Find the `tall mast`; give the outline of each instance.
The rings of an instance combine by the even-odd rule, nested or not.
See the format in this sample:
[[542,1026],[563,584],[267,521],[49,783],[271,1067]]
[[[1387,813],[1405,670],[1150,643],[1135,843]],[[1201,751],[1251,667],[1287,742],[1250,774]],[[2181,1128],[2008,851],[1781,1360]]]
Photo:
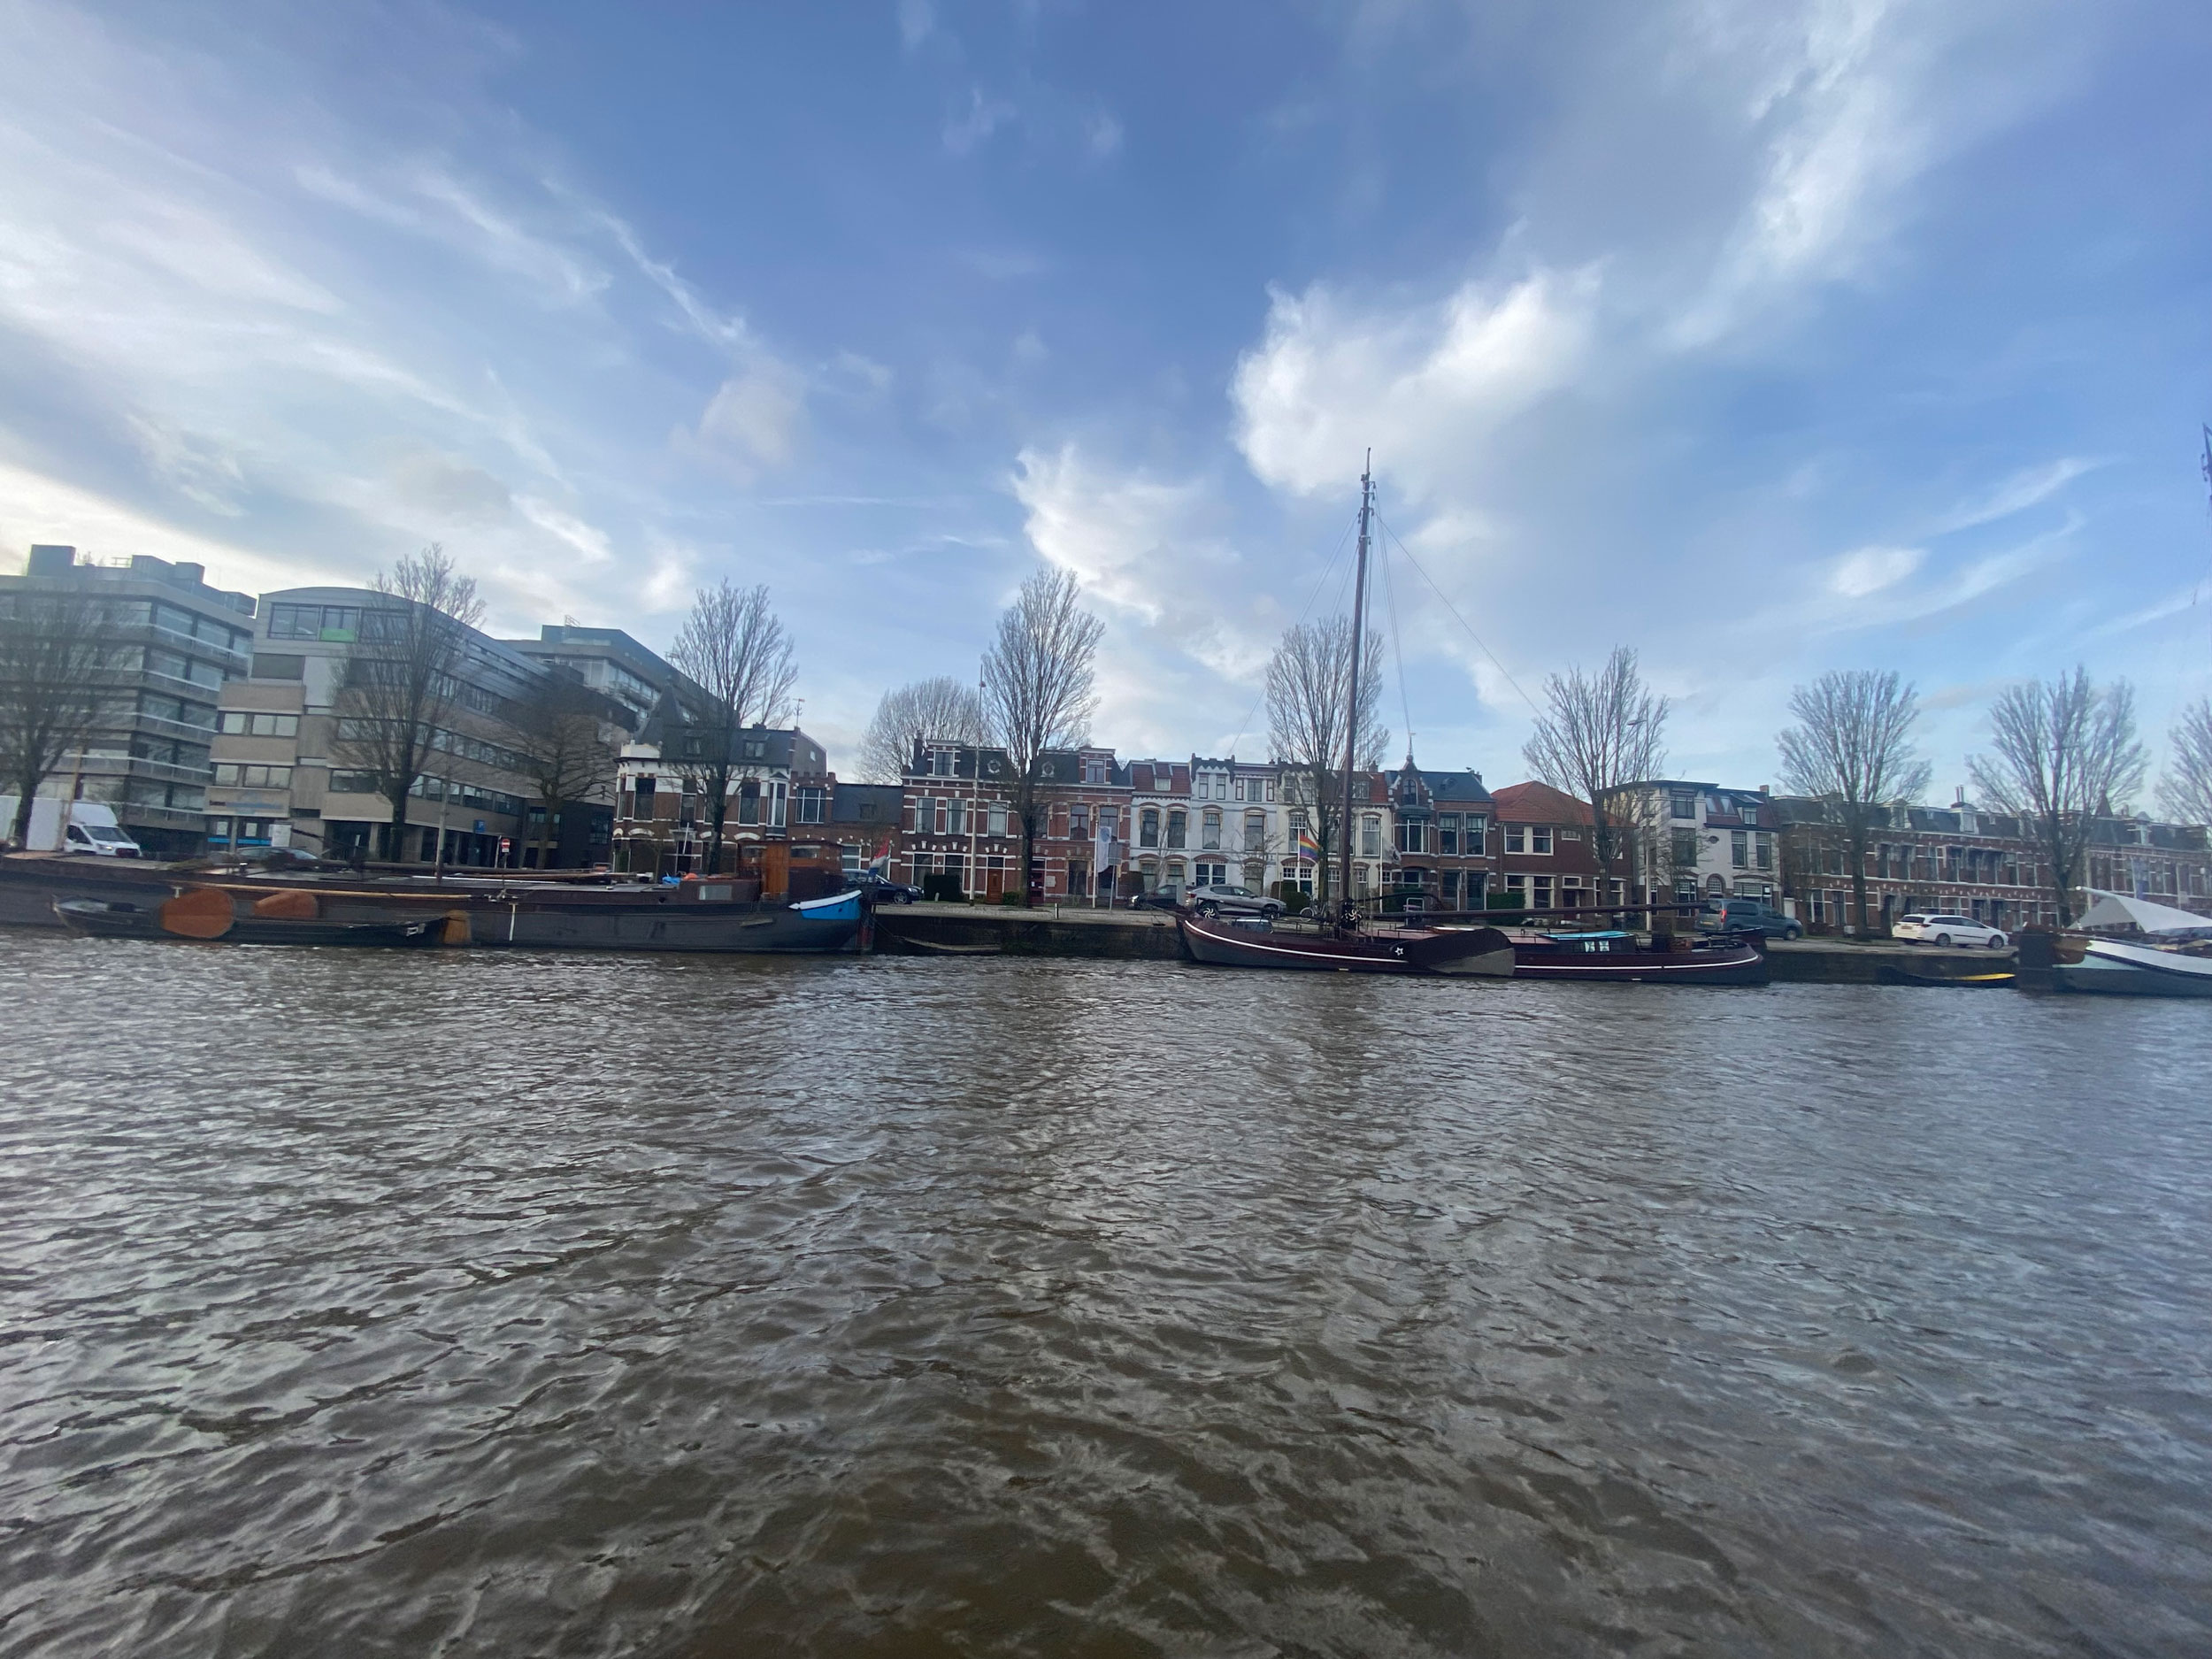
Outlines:
[[1364,606],[1371,505],[1371,449],[1363,472],[1354,600],[1344,774],[1340,897],[1348,916],[1353,895],[1354,778],[1356,774],[1362,658],[1364,638]]

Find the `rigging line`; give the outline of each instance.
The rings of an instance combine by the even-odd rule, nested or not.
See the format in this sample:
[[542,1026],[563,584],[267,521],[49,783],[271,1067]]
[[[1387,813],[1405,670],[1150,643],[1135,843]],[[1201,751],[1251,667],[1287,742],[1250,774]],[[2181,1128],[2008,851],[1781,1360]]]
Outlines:
[[1385,532],[1449,612],[1498,670],[1503,678],[1540,718],[1544,711],[1515,680],[1502,663],[1455,607],[1440,588],[1412,555],[1402,541],[1386,523],[1382,523]]
[[1411,757],[1413,737],[1401,630],[1387,552],[1386,548],[1379,561],[1382,568],[1386,608],[1389,616],[1393,656],[1400,687],[1408,756]]
[[[1320,595],[1330,574],[1341,559],[1357,518],[1356,512],[1347,523],[1347,527],[1329,561],[1325,566],[1311,592],[1295,626],[1302,626]],[[1263,677],[1261,687],[1242,721],[1233,735],[1231,745],[1232,750],[1250,728],[1250,723],[1265,695],[1266,685]]]

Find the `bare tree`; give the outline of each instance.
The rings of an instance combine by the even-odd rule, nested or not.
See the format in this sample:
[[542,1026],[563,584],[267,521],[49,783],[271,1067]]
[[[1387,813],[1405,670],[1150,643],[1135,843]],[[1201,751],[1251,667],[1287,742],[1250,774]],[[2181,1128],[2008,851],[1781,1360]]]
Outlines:
[[19,590],[0,595],[0,779],[17,796],[10,838],[19,847],[27,843],[37,790],[71,752],[81,751],[101,725],[115,673],[117,649],[104,634],[104,611],[98,601],[82,594]]
[[2200,826],[2212,825],[2212,699],[2202,699],[2185,709],[2168,735],[2173,753],[2159,788],[2162,805],[2180,823]]
[[1547,680],[1548,712],[1540,717],[1524,751],[1525,760],[1540,780],[1586,802],[1593,810],[1593,849],[1603,895],[1607,895],[1619,858],[1636,835],[1639,818],[1636,784],[1655,778],[1664,764],[1663,733],[1670,705],[1667,699],[1651,693],[1642,681],[1633,649],[1617,646],[1596,677],[1586,678],[1578,664],[1565,677],[1552,675]]
[[472,579],[460,575],[439,543],[432,543],[418,555],[399,560],[388,572],[379,572],[371,585],[382,602],[364,608],[358,637],[347,656],[335,699],[336,728],[332,757],[349,769],[366,773],[390,808],[380,856],[401,858],[409,799],[444,734],[461,696],[460,677],[469,634],[482,619],[484,608]]
[[732,783],[746,769],[736,751],[741,731],[774,726],[792,718],[796,672],[791,639],[771,609],[766,585],[740,590],[726,580],[715,588],[697,590],[694,607],[680,628],[668,655],[672,664],[698,684],[707,695],[704,707],[686,710],[687,724],[673,738],[676,764],[687,787],[703,795],[710,831],[704,874],[718,872]]
[[1079,585],[1071,572],[1042,568],[1024,583],[1014,603],[1002,614],[996,639],[982,660],[982,701],[990,726],[1013,768],[1012,803],[1020,819],[1019,892],[1027,903],[1035,829],[1035,806],[1040,763],[1046,753],[1085,741],[1096,700],[1094,664],[1103,626],[1081,607]]
[[1916,689],[1893,672],[1829,671],[1810,685],[1794,687],[1787,708],[1799,724],[1778,734],[1785,788],[1826,802],[1835,815],[1849,870],[1859,937],[1870,936],[1866,878],[1869,832],[1886,819],[1890,803],[1916,799],[1927,787],[1931,767],[1915,756],[1911,733],[1919,714]]
[[509,710],[509,724],[513,744],[545,811],[537,842],[539,869],[550,868],[550,849],[557,843],[560,816],[568,806],[611,799],[619,748],[607,734],[613,713],[606,701],[570,673],[554,669],[526,701]]
[[2071,675],[2012,687],[2000,696],[1993,710],[1993,753],[1970,761],[1970,775],[1985,804],[2019,818],[2035,839],[2045,861],[2062,927],[2072,920],[2072,893],[2078,884],[2094,819],[2125,803],[2142,780],[2147,757],[2136,737],[2131,687],[2121,680],[2101,690],[2093,684],[2084,665]]
[[873,783],[900,782],[917,739],[934,739],[964,745],[987,745],[993,739],[979,691],[947,675],[910,683],[884,693],[860,743],[859,764],[862,779]]
[[[1350,619],[1339,617],[1296,626],[1285,632],[1269,664],[1265,690],[1271,749],[1295,800],[1309,814],[1318,848],[1317,902],[1327,901],[1340,809],[1341,769],[1345,754],[1353,634]],[[1381,675],[1364,675],[1360,688],[1358,753],[1365,768],[1379,769],[1390,736],[1379,719]],[[1385,643],[1379,632],[1370,630],[1363,656],[1370,664],[1380,662]]]

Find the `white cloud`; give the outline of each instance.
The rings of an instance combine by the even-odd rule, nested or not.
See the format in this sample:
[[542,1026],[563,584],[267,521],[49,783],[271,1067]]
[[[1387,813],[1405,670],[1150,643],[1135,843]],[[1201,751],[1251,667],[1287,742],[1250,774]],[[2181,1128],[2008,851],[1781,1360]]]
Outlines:
[[719,386],[693,433],[680,434],[680,449],[727,465],[741,478],[750,479],[759,469],[780,467],[790,462],[804,413],[805,386],[795,370],[764,356]]
[[1085,141],[1089,152],[1095,157],[1104,158],[1119,151],[1125,135],[1121,122],[1109,111],[1101,111],[1093,114],[1085,124]]
[[1912,575],[1920,566],[1926,556],[1922,549],[1897,547],[1865,547],[1842,556],[1836,561],[1827,586],[1832,593],[1847,599],[1861,599],[1891,588]]
[[898,0],[895,13],[902,46],[909,52],[915,50],[929,37],[935,26],[934,10],[929,0]]
[[1938,520],[1932,533],[1939,535],[2000,520],[2046,501],[2074,480],[2105,464],[2098,459],[2068,457],[2016,472],[1988,493],[1961,503]]
[[1442,302],[1397,309],[1356,310],[1317,283],[1302,296],[1272,295],[1263,342],[1240,360],[1233,383],[1240,447],[1260,479],[1302,494],[1346,488],[1371,445],[1390,472],[1420,497],[1443,495],[1465,472],[1469,453],[1499,427],[1574,381],[1589,360],[1601,280],[1594,267],[1570,273],[1540,270],[1505,287],[1469,281]]
[[942,142],[947,151],[956,157],[965,157],[989,138],[1001,126],[1010,120],[1017,112],[1013,104],[994,97],[987,97],[979,87],[971,88],[967,108],[948,119],[942,129]]

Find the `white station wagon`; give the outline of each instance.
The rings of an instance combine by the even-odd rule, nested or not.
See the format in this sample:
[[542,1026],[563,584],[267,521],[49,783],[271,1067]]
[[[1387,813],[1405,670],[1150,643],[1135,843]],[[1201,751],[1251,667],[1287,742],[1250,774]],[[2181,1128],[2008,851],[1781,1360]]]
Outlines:
[[1891,928],[1893,938],[1931,943],[1939,946],[1984,946],[1994,949],[2005,949],[2009,942],[2006,933],[1966,917],[1940,913],[1914,913],[1901,918]]

